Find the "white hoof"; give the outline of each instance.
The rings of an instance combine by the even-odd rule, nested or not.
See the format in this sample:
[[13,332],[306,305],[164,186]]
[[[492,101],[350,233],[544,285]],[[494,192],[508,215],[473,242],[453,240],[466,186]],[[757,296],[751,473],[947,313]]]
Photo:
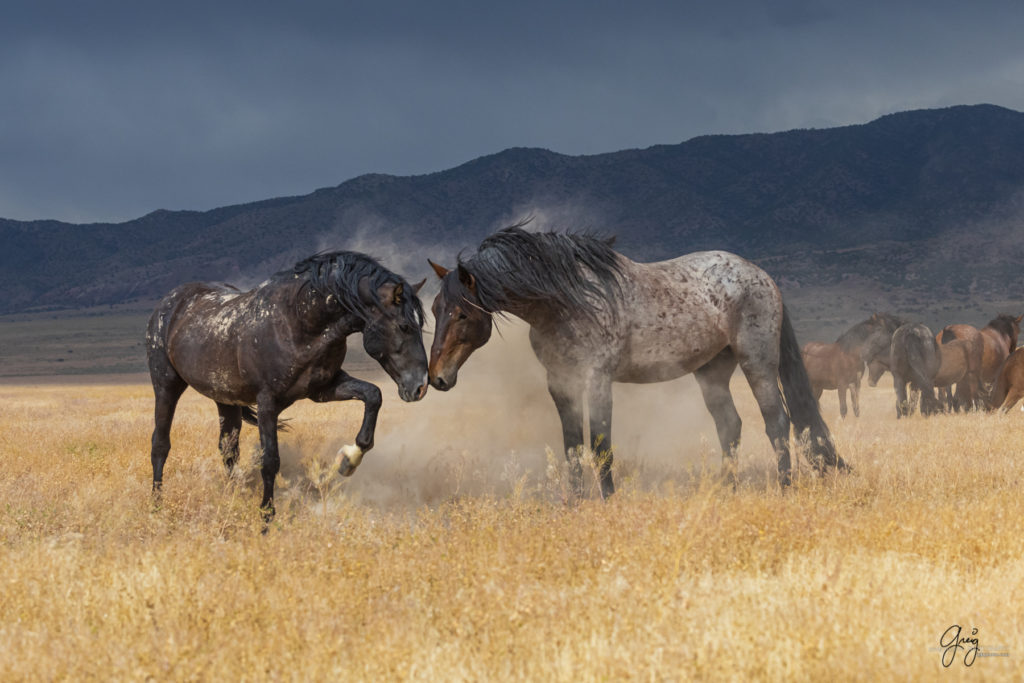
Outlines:
[[359,446],[353,444],[351,445],[345,445],[340,448],[337,455],[339,464],[346,462],[353,469],[359,466],[362,459],[364,452]]

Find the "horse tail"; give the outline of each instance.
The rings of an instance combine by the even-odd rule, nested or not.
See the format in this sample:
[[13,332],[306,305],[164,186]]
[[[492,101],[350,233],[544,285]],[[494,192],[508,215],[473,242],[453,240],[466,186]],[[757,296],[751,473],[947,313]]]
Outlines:
[[811,454],[816,462],[841,469],[850,468],[837,453],[828,427],[821,416],[817,402],[812,392],[807,372],[801,357],[800,348],[786,308],[784,305],[780,343],[779,374],[785,404],[791,422],[799,435],[809,429]]
[[943,328],[941,336],[941,343],[944,344],[948,343],[957,339],[956,335],[952,331],[948,326]]
[[906,357],[911,385],[917,388],[922,394],[922,413],[939,411],[939,407],[934,394],[934,377],[930,377],[928,371],[928,351],[927,344],[931,344],[933,353],[938,352],[938,344],[930,334],[925,338],[912,333],[906,340]]
[[910,335],[906,340],[906,344],[907,362],[910,373],[910,380],[918,389],[923,390],[933,387],[933,378],[929,378],[926,370],[927,364],[925,342],[922,338],[916,335]]
[[[240,406],[242,420],[247,423],[258,427],[257,412],[250,406]],[[291,430],[286,420],[278,420],[277,429],[280,432],[285,432]]]

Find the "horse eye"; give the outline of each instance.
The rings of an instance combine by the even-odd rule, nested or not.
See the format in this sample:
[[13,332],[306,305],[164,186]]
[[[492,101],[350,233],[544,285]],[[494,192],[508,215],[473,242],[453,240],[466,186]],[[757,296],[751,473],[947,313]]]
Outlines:
[[457,319],[460,320],[464,320],[468,318],[467,314],[461,311],[458,314]]

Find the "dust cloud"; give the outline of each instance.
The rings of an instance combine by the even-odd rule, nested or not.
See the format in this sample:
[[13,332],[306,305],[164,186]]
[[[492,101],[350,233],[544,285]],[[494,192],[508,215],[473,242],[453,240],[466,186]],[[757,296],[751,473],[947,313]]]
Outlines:
[[[459,372],[457,385],[447,393],[431,389],[421,402],[402,404],[390,379],[363,354],[357,337],[351,338],[345,369],[378,385],[385,394],[374,445],[354,475],[333,484],[344,498],[382,509],[413,509],[462,496],[530,495],[557,501],[569,496],[560,422],[546,386],[546,374],[529,345],[527,324],[515,318],[498,319],[490,342],[474,353]],[[722,460],[714,424],[692,375],[674,381],[647,385],[614,384],[612,439],[616,487],[655,490],[673,483],[690,483],[703,470],[718,472]],[[372,217],[360,216],[346,224],[358,226],[345,232],[323,233],[317,247],[361,250],[413,283],[426,276],[428,282],[420,294],[426,314],[424,341],[428,354],[434,329],[430,306],[440,285],[426,258],[451,268],[459,248],[437,244],[395,244]],[[581,217],[578,207],[532,207],[495,228],[532,216],[529,230],[577,229],[599,224],[596,215]],[[749,393],[741,379],[736,399],[744,416],[743,441],[768,448],[759,415],[752,421],[743,410],[741,392]],[[301,454],[282,444],[282,474],[287,478],[301,476]],[[340,433],[321,447],[331,455],[354,435]],[[599,497],[591,466],[584,464],[585,480],[591,497]]]
[[[557,501],[569,496],[560,424],[546,387],[545,372],[528,345],[528,325],[515,319],[501,321],[490,341],[467,361],[459,373],[457,385],[447,393],[431,389],[422,401],[412,404],[401,403],[391,381],[381,372],[365,377],[379,385],[385,395],[374,446],[353,477],[338,480],[338,490],[351,500],[380,509],[413,509],[462,496],[489,496],[529,495]],[[614,385],[613,445],[617,486],[659,490],[669,481],[685,483],[704,467],[717,472],[721,461],[715,429],[692,376],[665,383],[649,385]],[[301,454],[291,452],[282,444],[283,476],[299,475]],[[332,454],[343,444],[351,442],[352,434],[337,435],[322,448]],[[593,497],[598,497],[592,471],[585,465],[586,483]],[[424,335],[428,349],[432,338]]]

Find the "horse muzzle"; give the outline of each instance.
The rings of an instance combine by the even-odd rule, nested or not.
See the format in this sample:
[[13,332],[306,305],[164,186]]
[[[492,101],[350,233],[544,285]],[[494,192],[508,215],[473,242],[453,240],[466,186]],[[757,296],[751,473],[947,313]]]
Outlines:
[[428,390],[429,385],[426,375],[416,380],[409,382],[403,382],[399,387],[399,395],[402,400],[408,402],[415,402],[424,398]]
[[430,384],[436,389],[442,391],[447,391],[454,387],[457,381],[457,375],[452,375],[449,379],[439,375],[430,378]]

